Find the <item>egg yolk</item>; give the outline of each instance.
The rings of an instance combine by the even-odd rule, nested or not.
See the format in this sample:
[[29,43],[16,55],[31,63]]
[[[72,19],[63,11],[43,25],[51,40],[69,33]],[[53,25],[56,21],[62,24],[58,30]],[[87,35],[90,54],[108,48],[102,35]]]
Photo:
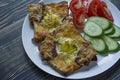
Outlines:
[[60,22],[60,17],[55,14],[47,13],[45,17],[44,15],[43,24],[44,26],[48,28],[52,28],[56,27],[56,24],[57,26]]
[[64,52],[68,53],[72,53],[77,50],[75,49],[77,48],[72,39],[64,39],[66,40],[62,41],[61,46],[61,50]]

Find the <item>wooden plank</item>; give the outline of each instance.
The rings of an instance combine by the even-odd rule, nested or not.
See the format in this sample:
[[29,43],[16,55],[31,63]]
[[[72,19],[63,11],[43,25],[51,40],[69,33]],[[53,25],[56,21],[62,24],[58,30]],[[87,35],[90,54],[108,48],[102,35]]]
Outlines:
[[[29,3],[36,3],[40,0],[0,0],[0,80],[63,80],[63,79],[56,77],[53,76],[46,73],[33,64],[33,63],[28,57],[25,51],[24,50],[21,39],[21,35],[22,25],[25,17],[27,13],[27,10],[26,5]],[[113,67],[101,74],[94,77],[89,78],[83,80],[119,80],[120,78],[120,69],[119,64],[120,66],[120,59]],[[120,0],[112,0],[112,1],[120,10]]]
[[12,23],[10,26],[6,27],[2,28],[4,29],[0,29],[0,34],[2,34],[0,37],[0,45],[2,45],[10,41],[16,37],[19,36],[21,36],[22,26],[24,18],[23,19],[16,21],[18,22]]
[[0,29],[7,26],[11,23],[15,22],[15,21],[20,19],[21,18],[25,17],[27,13],[27,9],[26,5],[29,3],[36,3],[40,0],[18,0],[10,1],[8,2],[7,0],[7,2],[4,0],[5,1],[1,1],[1,6],[3,2],[3,5],[5,6],[0,7],[0,14],[1,12],[0,17],[0,26],[1,24]]
[[49,75],[41,70],[33,64],[26,54],[22,46],[21,37],[17,37],[17,38],[13,40],[8,43],[7,43],[1,47],[0,47],[2,50],[0,52],[5,53],[1,56],[0,57],[0,71],[3,73],[0,73],[0,78],[2,78],[2,80],[12,80],[16,79],[27,80],[38,78],[44,79],[49,78],[56,80],[59,80],[55,77],[51,77],[51,75]]

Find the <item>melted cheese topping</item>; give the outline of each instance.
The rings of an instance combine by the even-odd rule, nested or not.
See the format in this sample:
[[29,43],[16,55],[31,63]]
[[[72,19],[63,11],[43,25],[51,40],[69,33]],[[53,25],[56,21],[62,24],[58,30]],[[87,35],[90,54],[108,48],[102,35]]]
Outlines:
[[58,47],[57,51],[60,52],[68,53],[72,53],[76,51],[77,49],[77,48],[75,44],[73,39],[69,38],[63,38],[61,37],[58,41],[59,44]]
[[49,28],[49,29],[57,27],[55,26],[58,25],[60,22],[60,17],[59,16],[55,14],[47,13],[45,17],[44,15],[43,24],[43,26]]

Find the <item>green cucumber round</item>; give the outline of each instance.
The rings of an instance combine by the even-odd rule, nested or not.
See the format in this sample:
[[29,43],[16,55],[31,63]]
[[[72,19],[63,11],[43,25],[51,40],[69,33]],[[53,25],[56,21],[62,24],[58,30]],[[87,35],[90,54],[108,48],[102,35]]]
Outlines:
[[97,52],[102,53],[106,50],[107,50],[107,49],[106,45],[102,39],[98,38],[92,38],[89,36],[85,34],[84,36],[85,40],[89,41],[93,46],[94,48]]
[[119,47],[118,42],[107,36],[103,36],[103,39],[106,44],[110,53],[111,50],[112,52],[116,51]]
[[92,37],[97,37],[101,35],[102,35],[103,30],[102,29],[99,25],[91,21],[87,21],[85,24],[83,31],[88,35]]
[[116,26],[118,25],[113,24],[113,29],[114,27],[115,31],[113,34],[109,35],[108,36],[115,39],[120,39],[120,27]]
[[105,30],[109,28],[110,27],[110,23],[106,18],[95,16],[88,18],[88,21],[92,21],[96,23],[101,26],[102,29]]
[[110,28],[104,31],[104,34],[107,35],[113,34],[115,31],[115,29],[111,26]]

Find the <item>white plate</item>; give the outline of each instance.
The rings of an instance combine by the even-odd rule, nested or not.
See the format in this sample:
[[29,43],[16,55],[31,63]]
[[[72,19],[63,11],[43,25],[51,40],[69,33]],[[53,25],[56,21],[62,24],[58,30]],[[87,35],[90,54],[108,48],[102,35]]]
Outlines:
[[[36,45],[32,43],[31,39],[32,39],[34,33],[32,28],[30,26],[29,22],[28,15],[27,15],[24,21],[22,31],[22,40],[24,48],[27,54],[34,64],[44,71],[52,75],[63,78],[72,79],[81,79],[91,77],[99,74],[107,70],[111,67],[119,60],[120,56],[120,51],[115,53],[109,54],[105,56],[97,55],[98,61],[96,62],[91,62],[89,66],[81,68],[81,69],[72,74],[68,76],[63,76],[56,71],[48,65],[43,63],[41,60],[41,58],[40,54]],[[120,17],[120,13],[118,9],[110,2],[108,1],[104,1],[108,4],[109,8],[111,11],[115,21],[115,25],[116,24],[120,26],[120,22],[119,21]],[[45,0],[45,3],[56,2],[63,1],[61,0]],[[70,0],[66,0],[68,1]]]

